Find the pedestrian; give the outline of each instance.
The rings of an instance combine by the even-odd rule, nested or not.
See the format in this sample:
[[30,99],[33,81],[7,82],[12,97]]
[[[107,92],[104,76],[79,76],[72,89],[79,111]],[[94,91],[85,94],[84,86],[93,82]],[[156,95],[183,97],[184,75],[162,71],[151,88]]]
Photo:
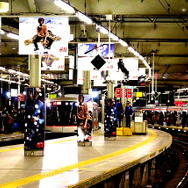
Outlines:
[[123,108],[121,103],[119,99],[116,101],[116,111],[117,125],[119,127],[121,127],[121,123],[122,119]]
[[129,101],[127,101],[125,109],[125,113],[126,121],[126,127],[130,127],[131,121],[131,117],[133,112],[131,104]]

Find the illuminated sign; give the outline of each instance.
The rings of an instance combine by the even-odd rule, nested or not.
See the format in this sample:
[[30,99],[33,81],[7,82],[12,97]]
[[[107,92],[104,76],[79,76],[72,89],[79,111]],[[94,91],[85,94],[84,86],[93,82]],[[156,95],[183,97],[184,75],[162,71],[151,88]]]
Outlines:
[[66,56],[68,55],[68,45],[70,34],[70,27],[68,23],[68,17],[60,17],[62,18],[54,17],[24,17],[20,17],[19,22],[19,54],[57,54],[55,55],[60,54]]

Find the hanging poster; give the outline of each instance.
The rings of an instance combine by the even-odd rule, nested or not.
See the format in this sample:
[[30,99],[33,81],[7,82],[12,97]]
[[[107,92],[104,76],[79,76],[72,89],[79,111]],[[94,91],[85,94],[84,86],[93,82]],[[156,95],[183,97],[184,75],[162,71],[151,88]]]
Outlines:
[[86,43],[79,43],[78,46],[78,56],[81,56],[86,57],[84,56],[91,57],[96,57],[94,56],[99,55],[104,58],[110,57],[114,57],[115,44],[110,44],[104,43],[106,44],[101,44],[100,46],[96,46],[98,45],[93,43],[92,44]]
[[[121,81],[125,79],[125,76],[121,69],[118,68],[118,65],[119,59],[116,58],[108,60],[109,59],[104,59],[106,62],[99,70],[95,68],[95,67],[91,62],[93,59],[93,57],[79,57],[78,59],[78,63],[77,68],[78,66],[77,83],[79,84],[83,84],[84,81],[83,76],[83,71],[90,70],[91,72],[90,71],[91,80],[93,80],[93,86],[102,86],[106,85],[106,81],[109,80]],[[138,67],[138,58],[123,58],[122,61],[126,70],[127,70],[128,74],[128,79],[131,80],[138,80],[138,77],[145,72],[139,70]]]
[[65,69],[65,60],[64,56],[60,55],[52,55],[48,54],[44,54],[42,55],[41,56],[41,70],[46,70],[61,71]]
[[70,28],[68,22],[68,17],[60,17],[62,18],[54,17],[51,18],[47,17],[27,17],[23,18],[19,18],[19,35],[20,36],[19,43],[19,54],[60,54],[66,56],[68,55],[68,42],[70,35]]

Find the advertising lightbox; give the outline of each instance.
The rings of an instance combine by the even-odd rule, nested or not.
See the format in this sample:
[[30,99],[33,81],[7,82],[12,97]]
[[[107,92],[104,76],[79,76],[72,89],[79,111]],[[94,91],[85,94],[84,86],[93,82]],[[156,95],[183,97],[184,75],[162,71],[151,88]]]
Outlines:
[[68,23],[68,17],[60,17],[62,18],[54,17],[20,17],[19,22],[19,37],[20,35],[19,44],[19,54],[27,55],[28,54],[60,54],[66,56],[68,55],[68,42],[70,35],[70,27]]
[[44,54],[42,55],[41,56],[41,70],[46,70],[61,71],[65,69],[65,57],[61,55],[54,55]]
[[84,56],[90,57],[94,57],[98,55],[99,55],[104,58],[109,57],[114,57],[115,44],[107,44],[107,43],[99,45],[98,47],[97,44],[93,43],[92,44],[86,43],[79,43],[78,46],[78,56],[81,56],[86,57]]

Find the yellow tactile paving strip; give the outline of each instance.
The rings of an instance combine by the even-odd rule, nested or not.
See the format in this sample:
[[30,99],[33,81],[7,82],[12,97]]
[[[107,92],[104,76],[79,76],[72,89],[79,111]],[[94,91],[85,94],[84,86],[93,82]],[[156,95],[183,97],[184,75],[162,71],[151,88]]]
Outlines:
[[[148,130],[149,134],[149,137],[143,141],[129,147],[119,150],[115,152],[111,153],[98,157],[83,161],[66,166],[53,170],[51,170],[47,172],[40,173],[35,175],[20,179],[0,185],[0,188],[13,188],[18,187],[34,182],[39,181],[44,178],[46,178],[60,174],[64,172],[78,168],[84,168],[84,166],[89,165],[105,160],[110,160],[110,158],[115,157],[122,154],[126,153],[145,145],[151,142],[156,139],[157,135],[154,131]],[[14,150],[23,149],[23,147],[18,147],[16,148],[12,148],[1,150],[0,151],[1,152],[13,151]],[[51,143],[57,143],[71,141],[75,139],[67,139],[69,140],[64,140],[53,142]]]

